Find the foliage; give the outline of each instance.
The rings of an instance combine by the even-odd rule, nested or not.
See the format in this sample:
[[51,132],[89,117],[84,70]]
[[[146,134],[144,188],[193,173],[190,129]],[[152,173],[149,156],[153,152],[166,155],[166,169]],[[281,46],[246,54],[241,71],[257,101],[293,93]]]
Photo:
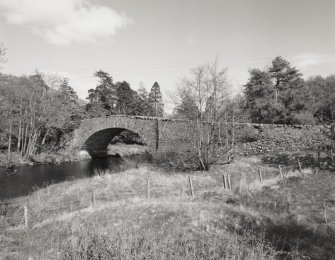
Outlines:
[[137,94],[136,92],[131,89],[129,83],[125,81],[121,82],[117,82],[116,85],[115,83],[117,100],[115,108],[116,114],[127,115],[136,115],[135,98]]
[[162,97],[162,93],[161,93],[159,84],[156,82],[155,82],[152,87],[148,97],[149,103],[152,108],[152,112],[151,116],[158,117],[163,117],[164,106]]
[[150,102],[149,97],[149,95],[143,83],[141,82],[138,90],[137,91],[138,94],[136,100],[135,99],[137,110],[138,108],[139,114],[139,115],[148,116],[152,115],[153,113],[153,109]]
[[61,79],[59,88],[56,90],[48,86],[43,79],[43,75],[37,72],[36,74],[29,76],[23,76],[19,77],[1,74],[0,77],[0,98],[1,102],[0,109],[0,115],[3,120],[1,126],[2,130],[8,133],[10,142],[9,157],[11,150],[17,150],[25,159],[29,159],[32,155],[43,150],[52,143],[53,143],[53,149],[58,148],[62,137],[73,130],[82,116],[82,111],[76,94],[69,84],[67,79]]
[[272,66],[265,71],[254,69],[250,70],[250,77],[245,87],[244,93],[246,98],[246,108],[250,115],[252,122],[259,123],[270,123],[293,124],[297,124],[304,123],[306,116],[301,116],[306,112],[306,107],[303,101],[303,90],[304,82],[299,71],[294,67],[291,66],[289,62],[280,57],[276,57],[272,62]]
[[199,110],[195,100],[189,92],[185,89],[180,89],[180,99],[181,97],[180,103],[176,105],[175,111],[174,111],[177,116],[177,117],[185,119],[194,120],[198,119],[199,114]]
[[4,47],[3,48],[3,44],[0,44],[0,62],[2,62],[2,63],[6,61],[5,57],[7,49]]
[[112,114],[133,115],[152,116],[156,116],[155,107],[157,110],[157,116],[162,116],[163,110],[162,96],[158,84],[154,85],[152,91],[148,94],[143,84],[139,87],[139,92],[134,91],[130,86],[128,82],[125,81],[113,83],[112,77],[106,72],[100,70],[93,75],[99,78],[98,86],[94,89],[90,89],[88,97],[89,103],[85,106],[89,117],[103,116]]
[[335,122],[335,75],[332,75],[325,78],[318,76],[312,77],[307,80],[304,87],[304,94],[305,92],[304,98],[309,115],[315,118],[316,121],[320,123],[326,123]]
[[[229,93],[229,84],[227,80],[227,75],[226,70],[219,68],[216,59],[214,62],[206,65],[199,66],[191,70],[190,76],[184,79],[179,84],[177,96],[181,97],[176,109],[176,113],[182,117],[192,120],[193,128],[191,129],[192,133],[186,133],[191,137],[195,158],[197,159],[199,168],[203,170],[208,170],[211,164],[217,161],[222,155],[220,151],[229,150],[228,146],[223,149],[219,147],[228,142],[222,142],[222,130],[219,122],[224,121],[228,115]],[[225,122],[226,127],[229,125]]]
[[90,102],[87,107],[87,111],[93,112],[93,115],[98,116],[102,114],[114,114],[117,100],[116,89],[115,85],[113,84],[113,80],[109,73],[99,70],[94,73],[94,77],[98,77],[98,84],[95,89],[90,89],[88,92],[89,94],[87,98]]

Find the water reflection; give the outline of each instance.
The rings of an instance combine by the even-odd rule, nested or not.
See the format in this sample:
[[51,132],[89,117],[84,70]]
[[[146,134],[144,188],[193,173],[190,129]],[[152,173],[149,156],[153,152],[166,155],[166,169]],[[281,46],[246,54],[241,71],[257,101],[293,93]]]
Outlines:
[[8,176],[4,175],[0,175],[0,199],[12,198],[25,195],[37,188],[71,179],[75,179],[82,178],[94,175],[95,173],[107,170],[114,173],[131,168],[134,168],[139,162],[148,162],[149,158],[144,155],[133,155],[125,158],[119,157],[110,157],[102,159],[94,159],[54,165],[46,165],[26,166],[16,167],[16,173]]

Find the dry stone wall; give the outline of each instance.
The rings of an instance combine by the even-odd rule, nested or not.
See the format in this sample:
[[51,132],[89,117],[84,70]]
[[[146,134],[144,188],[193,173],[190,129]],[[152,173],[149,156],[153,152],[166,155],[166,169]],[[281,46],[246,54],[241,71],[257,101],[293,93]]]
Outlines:
[[262,124],[238,124],[235,129],[237,141],[236,150],[238,154],[250,155],[251,154],[257,154],[273,152],[279,152],[290,151],[295,152],[309,150],[315,150],[326,147],[326,146],[331,144],[330,133],[330,127],[323,125],[316,125],[312,126],[308,125],[284,125]]

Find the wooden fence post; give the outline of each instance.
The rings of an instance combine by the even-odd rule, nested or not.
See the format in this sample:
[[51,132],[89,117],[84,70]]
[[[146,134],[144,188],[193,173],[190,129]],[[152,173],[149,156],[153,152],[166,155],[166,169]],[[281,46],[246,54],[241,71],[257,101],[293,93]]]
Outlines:
[[318,148],[317,157],[318,155],[318,165],[320,168],[320,148]]
[[262,176],[262,172],[260,168],[258,170],[260,182],[264,181],[263,180]]
[[222,180],[224,189],[227,189],[227,185],[226,176],[224,173],[222,176]]
[[302,170],[300,160],[298,158],[298,162],[299,172],[302,173]]
[[148,176],[147,181],[147,199],[151,200],[150,199],[150,179]]
[[95,198],[94,187],[92,187],[91,196],[91,202],[93,209],[95,206]]
[[231,181],[230,175],[228,172],[227,177],[228,187],[230,191],[232,190]]
[[28,230],[28,209],[26,204],[23,208],[24,208],[24,215],[25,229]]
[[328,225],[328,221],[327,210],[327,206],[325,202],[324,203],[324,215],[325,221],[327,226]]
[[194,197],[194,193],[193,189],[192,178],[191,176],[188,177],[190,189],[191,195],[193,197]]
[[279,165],[279,170],[281,178],[284,179],[284,178],[282,170],[281,165]]

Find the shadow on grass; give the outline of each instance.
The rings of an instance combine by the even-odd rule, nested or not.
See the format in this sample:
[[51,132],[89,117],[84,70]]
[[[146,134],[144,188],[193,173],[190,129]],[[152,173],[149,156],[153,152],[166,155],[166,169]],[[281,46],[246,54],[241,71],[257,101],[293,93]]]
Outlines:
[[315,260],[319,259],[328,260],[335,259],[335,231],[334,227],[323,225],[319,225],[314,228],[303,223],[298,223],[294,216],[290,215],[284,219],[273,220],[267,217],[252,217],[246,213],[235,211],[233,209],[230,213],[232,217],[239,219],[238,229],[234,226],[229,226],[229,232],[237,232],[241,234],[248,232],[270,243],[274,250],[281,252],[278,256],[281,259],[308,259]]

